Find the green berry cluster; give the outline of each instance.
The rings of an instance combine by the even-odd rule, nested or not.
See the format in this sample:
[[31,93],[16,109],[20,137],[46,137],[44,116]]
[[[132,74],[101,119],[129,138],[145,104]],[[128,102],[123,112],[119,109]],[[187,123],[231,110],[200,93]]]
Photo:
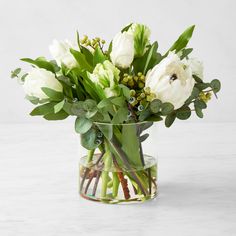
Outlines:
[[149,102],[150,102],[156,98],[156,95],[152,93],[151,92],[149,87],[146,87],[140,90],[133,90],[135,89],[130,90],[130,96],[131,96],[130,100],[130,104],[134,107],[134,106],[138,107],[139,110],[143,110],[141,109],[147,106],[145,105]]
[[130,75],[126,73],[124,74],[122,80],[121,78],[121,83],[125,85],[131,89],[143,89],[145,85],[145,76],[140,72],[136,75]]
[[87,35],[84,35],[83,39],[80,40],[80,43],[84,46],[89,46],[95,49],[95,48],[100,47],[101,49],[106,42],[105,41],[105,40],[102,39],[98,37],[96,37],[90,40]]
[[207,103],[211,98],[212,94],[210,92],[204,93],[205,92],[200,92],[199,94],[199,98],[203,101]]

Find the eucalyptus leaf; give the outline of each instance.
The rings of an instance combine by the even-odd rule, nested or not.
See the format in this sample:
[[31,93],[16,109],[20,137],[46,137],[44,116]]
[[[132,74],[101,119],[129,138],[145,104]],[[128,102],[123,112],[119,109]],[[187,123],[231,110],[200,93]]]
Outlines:
[[62,92],[59,92],[47,87],[42,87],[41,90],[49,97],[51,101],[59,101],[63,100],[64,96]]
[[194,101],[194,106],[199,108],[202,109],[206,109],[207,107],[206,103],[203,101],[198,99]]
[[85,148],[89,150],[93,150],[93,149],[97,148],[97,146],[101,143],[96,143],[97,139],[97,137],[96,130],[92,128],[93,129],[89,129],[86,133],[81,134],[81,145]]
[[172,112],[174,109],[174,107],[171,103],[165,102],[166,103],[162,103],[161,107],[161,111],[162,115],[167,115],[171,113],[172,113]]
[[35,116],[46,115],[50,113],[54,113],[54,107],[56,104],[55,102],[51,102],[49,103],[48,103],[38,106],[32,110],[30,114],[31,116]]
[[196,115],[200,118],[203,118],[203,114],[202,109],[196,106],[195,107],[195,111]]
[[140,137],[140,142],[144,142],[149,136],[149,134],[147,133],[141,136]]
[[185,120],[189,118],[191,115],[191,109],[188,107],[183,107],[179,109],[176,111],[176,117],[181,120]]
[[65,119],[70,115],[68,114],[63,110],[61,110],[57,113],[51,113],[44,115],[44,118],[47,120],[63,120]]
[[221,84],[219,80],[215,79],[211,81],[210,84],[210,85],[214,92],[215,93],[219,92],[221,88]]
[[77,117],[76,121],[75,122],[75,131],[78,133],[83,134],[87,132],[92,126],[92,121],[84,117]]
[[151,112],[156,113],[160,111],[162,103],[159,99],[154,99],[150,104],[150,108]]
[[114,116],[112,120],[112,123],[115,124],[122,124],[123,122],[127,120],[128,116],[128,111],[127,107],[120,107]]
[[174,113],[170,113],[172,114],[167,115],[165,119],[165,125],[166,127],[170,127],[172,125],[176,118],[176,114]]
[[65,100],[60,101],[62,102],[57,103],[54,107],[54,112],[57,113],[63,109],[65,102]]

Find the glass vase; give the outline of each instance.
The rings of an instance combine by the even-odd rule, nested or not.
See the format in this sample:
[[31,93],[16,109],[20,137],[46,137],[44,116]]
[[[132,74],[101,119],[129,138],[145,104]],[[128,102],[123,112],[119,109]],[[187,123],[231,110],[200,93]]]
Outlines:
[[79,187],[80,195],[84,198],[90,200],[107,203],[120,203],[143,202],[155,198],[157,194],[157,162],[155,158],[144,153],[143,147],[143,143],[148,141],[148,129],[152,126],[153,122],[142,122],[140,123],[133,123],[117,125],[104,123],[94,123],[93,126],[94,133],[86,136],[87,137],[82,136],[81,139],[82,145],[86,142],[94,144],[95,148],[91,148],[86,156],[81,157],[79,168]]

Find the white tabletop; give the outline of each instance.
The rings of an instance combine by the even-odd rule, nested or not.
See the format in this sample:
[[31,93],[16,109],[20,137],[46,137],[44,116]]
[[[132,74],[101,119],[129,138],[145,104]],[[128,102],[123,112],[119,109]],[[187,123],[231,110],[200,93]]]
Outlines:
[[143,235],[218,236],[236,236],[236,123],[220,124],[194,124],[182,122],[175,125],[171,129],[157,128],[157,136],[156,143],[151,152],[157,152],[159,157],[159,195],[156,200],[142,204],[122,205],[109,205],[87,201],[79,198],[77,185],[78,173],[78,157],[77,152],[78,142],[72,124],[62,124],[56,123],[42,124],[0,125],[0,236],[40,236],[117,235],[127,236],[138,235]]

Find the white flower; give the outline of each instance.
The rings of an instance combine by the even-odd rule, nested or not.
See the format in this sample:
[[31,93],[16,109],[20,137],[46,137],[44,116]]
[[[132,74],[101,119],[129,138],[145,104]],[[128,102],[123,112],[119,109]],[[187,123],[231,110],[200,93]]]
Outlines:
[[155,94],[157,98],[164,102],[169,102],[173,104],[175,109],[179,109],[190,96],[192,92],[195,82],[192,76],[192,71],[190,67],[186,65],[183,61],[181,61],[177,54],[170,52],[169,55],[151,70],[147,73],[145,86],[150,88],[151,92]]
[[120,71],[109,61],[107,60],[102,63],[97,64],[92,74],[89,74],[89,77],[92,81],[93,82],[101,87],[104,91],[105,96],[108,97],[114,96],[117,95],[117,87],[119,79],[119,75]]
[[63,41],[60,41],[54,40],[52,44],[49,46],[49,50],[52,56],[56,61],[59,66],[61,66],[62,63],[66,65],[67,67],[71,69],[71,68],[76,67],[77,63],[75,59],[71,53],[70,54],[70,49],[73,48],[78,49],[72,43],[67,40]]
[[197,76],[201,79],[203,79],[203,64],[202,62],[195,58],[189,58],[187,61],[187,63],[190,67],[192,71],[192,74]]
[[112,50],[110,56],[113,64],[121,68],[128,68],[132,62],[134,58],[134,43],[133,36],[130,34],[126,32],[121,33],[120,31],[114,38],[112,42]]
[[60,92],[63,90],[62,86],[59,81],[55,78],[55,75],[51,72],[44,69],[37,68],[33,68],[28,74],[25,79],[25,81],[23,85],[23,88],[26,94],[29,96],[35,97],[41,99],[39,100],[48,98],[48,96],[43,92],[41,88],[44,87],[46,87]]
[[143,56],[143,55],[146,51],[147,50],[147,46],[150,44],[149,40],[151,32],[149,28],[145,25],[141,24],[133,23],[130,28],[129,28],[127,32],[132,35],[133,35],[135,52],[135,57],[139,57]]

